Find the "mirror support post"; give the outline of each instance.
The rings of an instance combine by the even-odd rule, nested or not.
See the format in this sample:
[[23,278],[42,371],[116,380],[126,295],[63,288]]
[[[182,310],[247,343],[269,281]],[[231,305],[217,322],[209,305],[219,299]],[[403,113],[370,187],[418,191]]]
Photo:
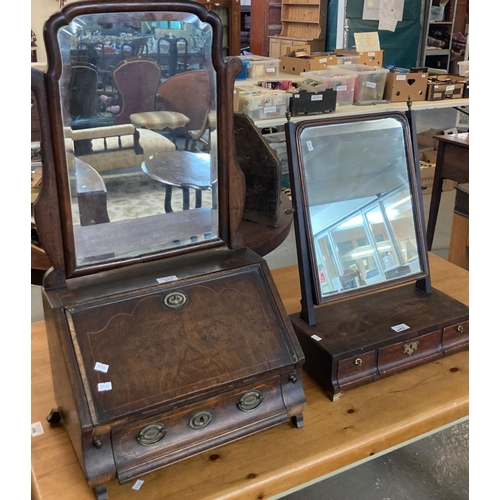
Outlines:
[[301,307],[300,318],[311,326],[316,324],[314,308],[313,291],[314,283],[312,277],[311,261],[305,226],[304,202],[300,186],[296,185],[295,180],[300,175],[298,166],[297,150],[295,136],[295,126],[289,119],[291,115],[287,114],[287,121],[285,125],[286,140],[289,163],[289,169],[291,170],[290,181],[292,196],[294,223],[294,229],[298,252],[298,259],[301,293]]
[[[413,156],[415,175],[417,186],[421,186],[421,180],[418,153],[418,145],[416,131],[416,125],[414,112],[412,110],[412,102],[409,96],[407,103],[408,108],[405,114],[408,120],[410,130],[412,153],[413,151]],[[430,279],[430,275],[427,271],[427,275],[424,279],[417,280],[415,284],[416,288],[428,294],[432,292],[431,280]],[[423,234],[426,234],[425,217],[423,207],[423,197],[421,189],[417,189],[418,204],[419,218],[421,221]],[[426,263],[427,261],[427,254],[428,250],[426,246],[423,250],[426,252]],[[427,263],[426,266],[428,268]]]

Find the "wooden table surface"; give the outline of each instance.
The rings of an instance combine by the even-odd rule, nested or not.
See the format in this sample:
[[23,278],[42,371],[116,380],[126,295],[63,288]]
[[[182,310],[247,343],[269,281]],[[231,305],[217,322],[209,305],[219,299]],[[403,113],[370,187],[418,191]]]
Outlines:
[[[469,369],[468,352],[461,352],[347,392],[335,402],[329,401],[315,382],[305,374],[303,381],[307,399],[303,428],[297,429],[286,423],[190,458],[145,476],[143,485],[138,491],[132,490],[133,482],[119,485],[116,481],[108,484],[109,500],[143,499],[152,500],[229,500],[266,499],[360,461],[467,417],[469,409]],[[44,418],[55,405],[44,321],[32,324],[32,423],[41,422],[44,433],[32,438],[32,494],[34,500],[93,500],[95,495],[87,486],[65,430],[61,427],[51,428]],[[431,279],[434,287],[468,304],[468,272],[430,253]],[[296,266],[274,269],[272,273],[288,314],[299,311],[299,280]]]

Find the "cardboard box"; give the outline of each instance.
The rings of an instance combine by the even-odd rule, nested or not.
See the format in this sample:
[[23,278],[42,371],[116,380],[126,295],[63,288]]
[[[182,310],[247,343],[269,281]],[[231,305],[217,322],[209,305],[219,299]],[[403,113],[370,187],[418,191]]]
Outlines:
[[443,129],[430,129],[428,130],[417,134],[417,143],[420,151],[425,148],[430,148],[434,150],[437,148],[438,142],[433,136],[445,134]]
[[342,49],[336,49],[336,53],[348,55],[358,55],[359,59],[357,64],[361,64],[366,65],[383,67],[384,52],[383,50],[369,51],[362,52],[358,52],[354,50]]
[[[311,55],[310,46],[308,45],[301,46],[296,46],[288,47],[288,54],[280,56],[280,72],[299,75],[304,72],[326,69],[330,65],[337,65],[342,58],[337,56],[332,53],[315,53],[315,55]],[[307,54],[303,57],[290,56],[291,53],[295,53],[302,50]]]
[[[420,171],[422,191],[423,194],[428,194],[432,193],[434,179],[436,167],[428,162],[420,162]],[[453,190],[455,184],[453,180],[447,179],[443,179],[442,191],[449,191]]]
[[397,72],[387,74],[384,95],[384,99],[393,102],[406,102],[409,98],[413,101],[425,101],[428,82],[428,72],[414,73],[403,73],[396,71]]
[[459,80],[459,77],[451,75],[437,75],[429,78],[428,83],[426,100],[431,101],[442,100],[450,98],[453,99],[458,99],[463,97],[464,87],[464,83],[463,79]]

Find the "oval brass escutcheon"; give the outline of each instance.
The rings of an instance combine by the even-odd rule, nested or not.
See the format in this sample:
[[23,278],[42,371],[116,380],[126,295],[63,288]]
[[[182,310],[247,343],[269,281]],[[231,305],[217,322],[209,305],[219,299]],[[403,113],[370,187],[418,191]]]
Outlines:
[[255,410],[259,406],[263,400],[262,394],[257,390],[249,391],[242,395],[237,405],[240,410],[246,412]]
[[419,341],[414,341],[403,345],[403,352],[409,356],[411,356],[418,348]]
[[137,437],[137,441],[144,446],[149,446],[158,443],[166,434],[166,429],[164,425],[160,423],[154,423],[146,426],[142,429]]
[[164,305],[172,309],[180,309],[188,303],[188,297],[186,293],[181,291],[175,291],[166,294],[163,300]]
[[196,429],[201,429],[206,427],[212,422],[213,418],[213,412],[210,410],[200,410],[194,414],[191,418],[189,422],[189,426],[193,429],[198,430]]

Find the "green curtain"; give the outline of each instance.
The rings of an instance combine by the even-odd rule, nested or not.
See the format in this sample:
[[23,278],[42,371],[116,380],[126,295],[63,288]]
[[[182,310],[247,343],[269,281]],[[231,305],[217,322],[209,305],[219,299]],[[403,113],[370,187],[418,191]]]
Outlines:
[[[384,30],[378,31],[378,21],[368,21],[362,19],[364,0],[347,0],[346,11],[346,18],[348,25],[348,47],[354,46],[354,33],[379,31],[380,48],[384,50],[384,65],[394,62],[397,66],[406,68],[418,66],[418,55],[419,43],[422,31],[421,20],[422,2],[425,0],[405,0],[403,15],[403,21],[398,22],[394,32]],[[327,19],[330,27],[331,10],[335,10],[335,22],[333,26],[336,32],[338,0],[330,0]],[[336,3],[335,7],[330,7],[331,3]],[[331,30],[327,28],[327,38]],[[335,39],[330,47],[334,47]]]

